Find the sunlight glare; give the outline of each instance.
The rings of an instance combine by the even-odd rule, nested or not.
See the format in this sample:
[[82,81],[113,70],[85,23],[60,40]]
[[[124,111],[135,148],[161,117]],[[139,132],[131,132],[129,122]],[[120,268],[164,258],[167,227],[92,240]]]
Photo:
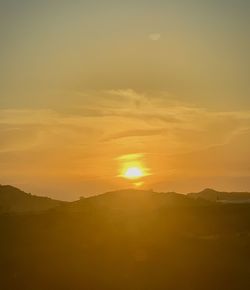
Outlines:
[[123,176],[128,179],[138,179],[143,177],[144,176],[145,176],[143,169],[138,167],[129,167],[131,168],[127,168],[126,171],[125,171]]

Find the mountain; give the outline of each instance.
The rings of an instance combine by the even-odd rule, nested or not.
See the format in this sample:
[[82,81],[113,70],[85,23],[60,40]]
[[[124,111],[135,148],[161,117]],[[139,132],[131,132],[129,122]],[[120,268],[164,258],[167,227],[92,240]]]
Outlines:
[[129,189],[123,190],[109,192],[102,194],[86,198],[83,198],[74,202],[69,203],[62,207],[57,208],[58,211],[67,212],[80,212],[90,214],[97,212],[100,213],[117,214],[137,214],[148,213],[166,208],[193,207],[193,206],[206,205],[209,201],[201,200],[196,200],[185,195],[172,192],[168,193],[159,193],[152,191],[142,190]]
[[0,215],[0,232],[2,233],[0,241],[0,273],[1,289],[8,290],[81,290],[85,289],[98,290],[161,290],[169,289],[196,290],[217,290],[221,289],[234,290],[250,290],[249,272],[250,266],[250,204],[227,204],[219,205],[214,202],[208,202],[173,193],[156,193],[151,191],[123,190],[83,199],[38,214],[34,213]]
[[30,194],[12,186],[8,185],[0,185],[0,213],[10,212],[15,213],[33,212],[44,211],[56,208],[60,211],[72,211],[74,212],[103,210],[125,212],[142,212],[156,210],[167,207],[181,207],[205,205],[209,202],[240,203],[250,202],[250,193],[246,192],[221,192],[211,189],[206,189],[197,193],[190,193],[186,195],[173,192],[163,193],[158,193],[151,190],[137,190],[133,189],[121,190],[106,193],[81,199],[73,202],[65,202],[45,197],[41,197]]
[[[250,204],[220,204],[175,193],[156,193],[152,191],[132,190],[121,190],[81,199],[77,201],[64,204],[40,213],[30,212],[23,214],[0,214],[0,232],[2,233],[0,241],[0,288],[6,290],[66,290],[70,289],[79,290],[85,289],[98,290],[163,290],[167,289],[198,290],[217,290],[221,289],[234,290],[250,290],[249,272],[250,266]],[[12,187],[4,187],[8,199],[16,197],[35,198]]]
[[72,202],[65,202],[51,199],[51,198],[32,195],[10,185],[0,185],[0,213],[13,212],[17,213],[42,211],[56,208],[60,211],[70,211],[99,210],[99,209],[115,211],[145,211],[158,209],[162,207],[181,206],[190,206],[204,204],[205,200],[195,200],[186,195],[176,193],[172,192],[168,193],[157,193],[152,191],[129,189],[110,192],[86,198],[82,198],[79,200]]
[[250,193],[248,192],[222,192],[211,189],[206,189],[202,191],[197,193],[191,193],[187,195],[190,197],[196,199],[202,199],[210,201],[219,202],[224,202],[239,203],[243,203],[250,202]]
[[61,201],[51,199],[47,197],[40,197],[29,194],[19,189],[9,185],[0,185],[0,213],[11,212],[16,212],[20,213],[27,212],[33,212],[42,211],[54,208],[61,205],[66,203]]

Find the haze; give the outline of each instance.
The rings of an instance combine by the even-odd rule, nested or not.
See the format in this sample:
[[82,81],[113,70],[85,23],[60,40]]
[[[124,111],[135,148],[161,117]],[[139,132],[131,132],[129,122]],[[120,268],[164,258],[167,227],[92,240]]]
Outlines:
[[73,200],[82,195],[89,195],[119,188],[126,188],[136,185],[119,175],[126,162],[139,163],[139,168],[148,173],[136,182],[138,186],[158,190],[187,192],[198,191],[206,187],[213,187],[219,190],[250,191],[250,160],[249,149],[250,143],[249,52],[250,48],[249,1],[166,1],[63,1],[0,0],[0,36],[1,42],[0,67],[0,183],[15,185],[27,191],[62,199]]

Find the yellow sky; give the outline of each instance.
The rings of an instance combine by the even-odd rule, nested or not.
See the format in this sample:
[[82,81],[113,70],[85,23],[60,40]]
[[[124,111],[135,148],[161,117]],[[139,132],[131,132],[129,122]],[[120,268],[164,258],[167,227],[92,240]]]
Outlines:
[[[138,186],[157,190],[194,191],[209,187],[225,190],[250,190],[249,152],[250,144],[249,52],[250,46],[250,9],[248,1],[240,0],[234,3],[230,1],[180,1],[142,1],[138,0],[118,1],[47,1],[8,1],[0,0],[0,35],[1,41],[0,68],[0,183],[15,185],[32,192],[67,199],[75,199],[82,195],[96,194],[108,190]],[[135,182],[121,177],[121,172],[131,162],[131,167],[141,166],[146,176]]]
[[152,173],[143,179],[145,188],[154,188],[160,190],[178,190],[182,191],[197,190],[207,186],[213,186],[223,189],[247,189],[249,185],[247,181],[249,171],[250,111],[210,111],[206,109],[181,103],[167,101],[160,95],[143,95],[131,90],[97,92],[81,107],[72,105],[68,112],[49,109],[1,109],[1,178],[6,183],[16,184],[22,187],[52,194],[60,194],[66,198],[73,198],[82,193],[90,194],[112,189],[128,187],[134,185],[129,181],[118,177],[122,167],[131,161],[131,168],[136,161]]

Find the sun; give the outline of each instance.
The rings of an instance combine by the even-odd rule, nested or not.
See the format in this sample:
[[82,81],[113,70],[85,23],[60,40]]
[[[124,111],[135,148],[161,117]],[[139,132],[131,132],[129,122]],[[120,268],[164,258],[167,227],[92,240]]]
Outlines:
[[141,178],[145,176],[144,170],[142,168],[138,167],[130,167],[126,169],[123,174],[123,177],[129,179],[137,179]]
[[118,177],[129,180],[135,187],[139,187],[143,185],[146,181],[146,177],[152,175],[150,170],[146,165],[146,163],[144,159],[144,154],[140,153],[135,153],[137,154],[130,154],[121,156],[116,159],[120,162],[119,167],[119,172],[120,174],[116,176]]

